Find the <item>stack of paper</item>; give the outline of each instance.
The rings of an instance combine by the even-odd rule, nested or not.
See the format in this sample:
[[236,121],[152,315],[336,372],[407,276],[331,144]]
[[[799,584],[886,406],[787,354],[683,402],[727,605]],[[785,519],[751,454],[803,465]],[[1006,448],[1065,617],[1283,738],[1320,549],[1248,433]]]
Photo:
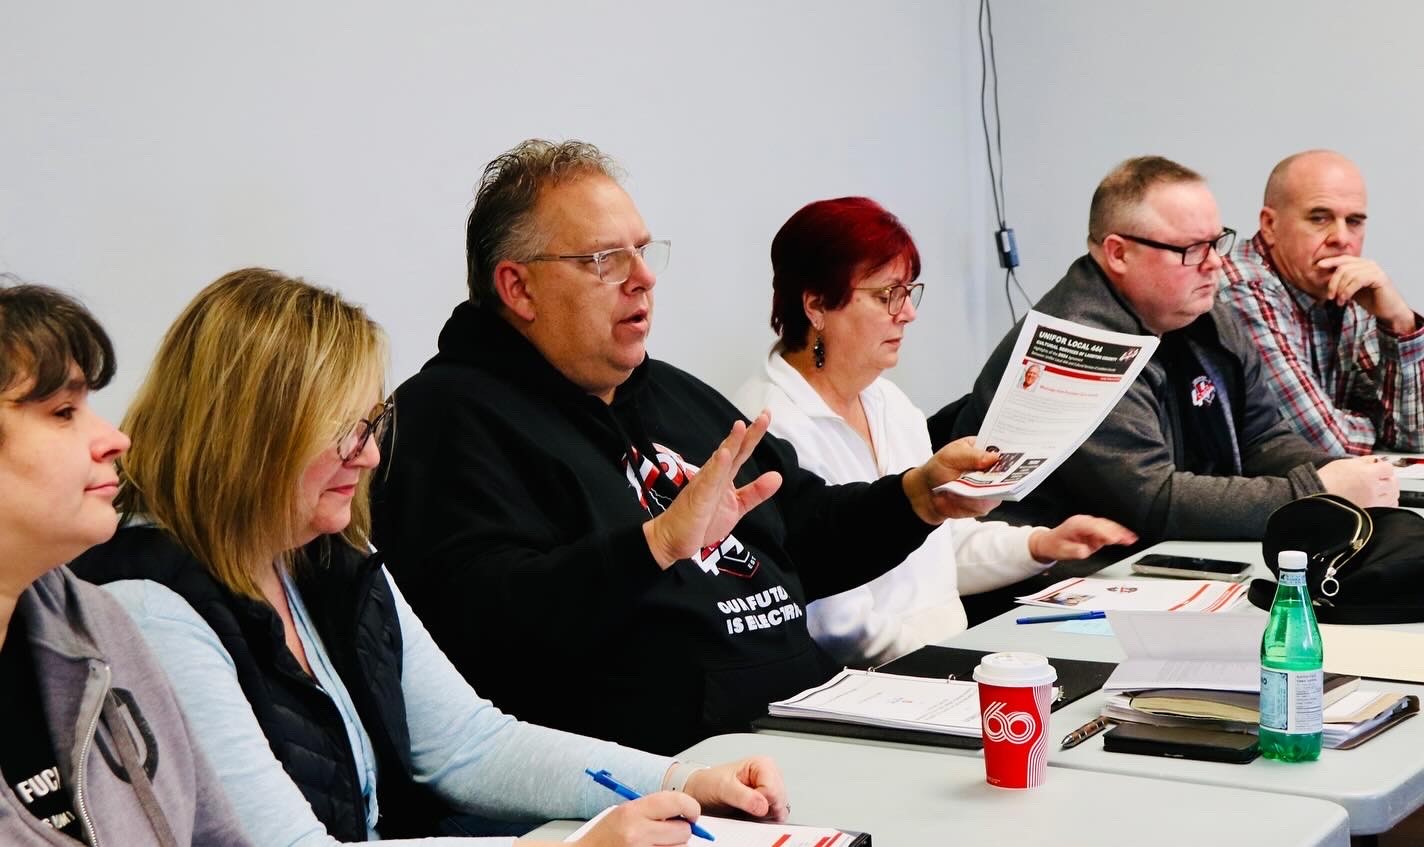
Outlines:
[[[1158,689],[1139,692],[1130,698],[1131,708],[1149,714],[1190,718],[1213,719],[1255,723],[1259,722],[1259,693],[1192,689]],[[1356,690],[1360,682],[1359,677],[1326,673],[1324,680],[1323,703],[1328,708]]]
[[[1260,640],[1264,623],[1256,616],[1110,611],[1107,616],[1127,656],[1104,685],[1104,691],[1113,692],[1100,714],[1114,720],[1177,727],[1195,727],[1252,733],[1259,729]],[[1359,678],[1348,674],[1326,673],[1324,747],[1348,748],[1420,710],[1418,697],[1357,689]],[[1326,639],[1326,666],[1332,668],[1329,638]]]
[[[1217,613],[1229,610],[1246,596],[1247,584],[1208,580],[1111,579],[1094,577],[1065,579],[1040,592],[1016,598],[1021,604],[1078,611],[1102,611],[1125,610],[1136,611]],[[1257,622],[1256,637],[1259,641],[1261,624]]]
[[1103,687],[1113,693],[1100,714],[1113,720],[1176,727],[1196,727],[1238,732],[1253,732],[1257,724],[1238,715],[1205,718],[1147,712],[1133,707],[1132,694],[1149,691],[1198,692],[1231,701],[1236,694],[1259,698],[1259,646],[1263,624],[1257,617],[1192,613],[1108,611],[1108,618],[1126,656]]
[[1258,727],[1258,722],[1215,718],[1193,717],[1153,713],[1132,708],[1132,694],[1116,694],[1109,697],[1101,709],[1101,716],[1117,722],[1146,724],[1155,726],[1210,729],[1228,732],[1255,733]]
[[[1102,715],[1120,721],[1171,727],[1192,727],[1234,732],[1256,733],[1259,722],[1259,694],[1255,692],[1225,691],[1210,689],[1156,689],[1132,693],[1117,694],[1109,698],[1102,711]],[[1327,707],[1348,697],[1359,685],[1359,677],[1326,674],[1324,700]]]
[[1326,708],[1324,715],[1323,743],[1326,748],[1348,748],[1364,741],[1396,722],[1417,713],[1420,707],[1418,697],[1397,692],[1357,691]]
[[982,734],[976,684],[972,682],[904,676],[847,669],[826,683],[785,700],[769,704],[768,711],[773,716],[807,718],[975,737]]

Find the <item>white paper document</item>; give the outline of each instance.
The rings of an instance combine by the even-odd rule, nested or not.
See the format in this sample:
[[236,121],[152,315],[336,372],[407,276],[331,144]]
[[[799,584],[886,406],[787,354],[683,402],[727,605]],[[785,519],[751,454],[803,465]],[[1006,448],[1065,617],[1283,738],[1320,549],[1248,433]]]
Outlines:
[[1324,648],[1324,664],[1327,671],[1349,674],[1372,678],[1424,683],[1424,634],[1369,626],[1321,625],[1320,630]]
[[[689,845],[714,844],[718,847],[846,847],[854,841],[854,836],[833,828],[801,826],[736,820],[703,815],[696,822],[715,837],[715,842],[708,842],[696,837],[690,838]],[[610,807],[586,823],[565,839],[565,843],[571,843],[582,837],[605,815],[614,807]]]
[[1135,691],[1170,688],[1260,692],[1260,646],[1265,623],[1259,616],[1190,613],[1108,611],[1108,618],[1126,656],[1102,687],[1106,691]]
[[787,699],[769,704],[768,711],[773,716],[810,718],[974,737],[982,734],[976,683],[971,682],[906,676],[846,669],[826,683]]
[[1415,454],[1382,453],[1376,452],[1375,456],[1386,459],[1394,466],[1396,478],[1402,480],[1419,480],[1424,479],[1424,455]]
[[1154,336],[1112,332],[1030,311],[1024,320],[1007,367],[975,440],[979,447],[999,454],[1000,460],[986,471],[968,474],[939,488],[964,496],[1017,500],[1031,492],[1096,429],[1103,418],[1113,409],[1155,351],[1159,340]]
[[1208,580],[1115,579],[1094,577],[1067,578],[1035,594],[1017,597],[1017,602],[1027,605],[1052,608],[1062,611],[1105,611],[1116,610],[1217,613],[1229,610],[1246,596],[1247,584]]

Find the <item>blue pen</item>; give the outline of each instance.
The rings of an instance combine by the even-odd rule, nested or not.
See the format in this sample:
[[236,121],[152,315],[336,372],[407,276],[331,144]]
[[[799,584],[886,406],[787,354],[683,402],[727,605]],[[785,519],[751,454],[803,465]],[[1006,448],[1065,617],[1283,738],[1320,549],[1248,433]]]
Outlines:
[[1067,621],[1105,619],[1105,611],[1085,611],[1030,617],[1021,617],[1016,619],[1016,624],[1028,624]]
[[[611,790],[626,800],[637,800],[642,797],[639,793],[615,780],[607,770],[601,770],[596,772],[586,768],[584,772],[599,784]],[[694,823],[690,823],[692,835],[710,841],[715,841],[715,837],[711,833]]]

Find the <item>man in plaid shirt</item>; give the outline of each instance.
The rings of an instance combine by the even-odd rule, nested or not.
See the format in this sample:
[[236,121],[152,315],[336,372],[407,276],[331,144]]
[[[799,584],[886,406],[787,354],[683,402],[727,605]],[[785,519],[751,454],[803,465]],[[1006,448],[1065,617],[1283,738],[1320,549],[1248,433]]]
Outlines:
[[1424,324],[1378,264],[1361,256],[1366,225],[1366,189],[1356,165],[1335,152],[1317,150],[1295,154],[1279,163],[1268,178],[1258,233],[1225,256],[1220,294],[1239,314],[1261,352],[1267,376],[1283,406],[1286,418],[1308,440],[1335,456],[1367,454],[1377,447],[1412,452],[1424,451]]

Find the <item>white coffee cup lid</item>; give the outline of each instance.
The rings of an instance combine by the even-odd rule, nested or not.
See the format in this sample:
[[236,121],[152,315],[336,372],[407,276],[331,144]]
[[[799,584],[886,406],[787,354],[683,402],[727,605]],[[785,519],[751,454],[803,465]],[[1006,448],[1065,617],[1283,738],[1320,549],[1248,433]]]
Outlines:
[[1028,687],[1049,684],[1057,679],[1056,671],[1048,662],[1047,658],[1039,654],[1024,652],[1001,652],[984,656],[972,675],[977,682],[1007,687]]

